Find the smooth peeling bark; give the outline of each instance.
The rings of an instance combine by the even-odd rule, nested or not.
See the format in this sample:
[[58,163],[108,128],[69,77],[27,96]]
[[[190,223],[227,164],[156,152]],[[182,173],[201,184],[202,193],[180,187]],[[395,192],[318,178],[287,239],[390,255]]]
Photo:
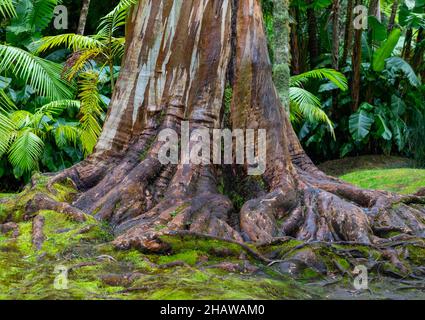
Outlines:
[[[132,247],[153,252],[166,251],[170,247],[160,239],[160,235],[185,232],[198,235],[202,234],[237,241],[269,242],[287,236],[306,241],[346,241],[369,244],[382,242],[388,232],[398,232],[403,235],[424,236],[424,198],[420,196],[400,196],[386,192],[363,190],[326,175],[315,166],[304,151],[290,123],[274,84],[259,0],[234,1],[226,0],[142,0],[132,9],[127,26],[127,46],[122,68],[113,96],[105,125],[94,154],[79,164],[50,178],[50,187],[68,177],[78,189],[78,194],[71,203],[58,203],[46,195],[39,195],[26,208],[33,214],[45,207],[77,217],[92,213],[97,219],[110,221],[116,235],[115,246],[124,249]],[[248,164],[227,170],[217,165],[182,163],[175,165],[162,165],[158,159],[158,153],[164,142],[158,140],[158,134],[163,128],[179,131],[183,120],[189,121],[191,131],[198,128],[221,128],[224,123],[230,123],[233,129],[267,129],[267,146],[266,171],[260,176],[250,177],[253,182],[261,186],[262,191],[248,197],[240,212],[235,209],[231,199],[219,192],[217,187],[225,172],[231,171],[228,180],[237,182],[247,179]],[[224,119],[223,95],[227,85],[233,88],[229,119]],[[180,146],[186,145],[180,136]]]

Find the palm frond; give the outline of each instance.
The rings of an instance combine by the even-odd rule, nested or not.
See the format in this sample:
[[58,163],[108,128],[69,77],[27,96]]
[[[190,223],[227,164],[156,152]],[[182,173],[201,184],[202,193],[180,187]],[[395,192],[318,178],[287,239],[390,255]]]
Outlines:
[[118,28],[124,25],[128,13],[131,7],[140,0],[121,0],[118,4],[112,11],[102,18],[98,29],[97,36],[104,38],[111,38]]
[[72,55],[70,59],[68,59],[67,68],[65,74],[66,74],[66,78],[70,81],[75,78],[78,73],[84,69],[89,61],[89,60],[93,59],[102,54],[103,50],[99,48],[94,48],[92,49],[88,49],[81,52],[77,52]]
[[5,90],[0,89],[0,111],[7,112],[12,111],[17,109],[14,103],[4,91]]
[[70,98],[73,94],[72,89],[72,85],[61,78],[60,73],[61,75],[62,66],[51,61],[45,60],[19,48],[0,44],[0,72],[9,71],[33,87],[41,96],[45,96],[54,99],[63,99]]
[[19,130],[30,125],[33,121],[33,114],[28,111],[24,110],[18,110],[9,114],[9,118],[10,120],[14,125],[17,130]]
[[327,79],[337,86],[340,89],[344,91],[348,90],[348,82],[345,76],[341,73],[333,69],[321,68],[322,69],[317,69],[305,72],[299,75],[292,76],[290,79],[290,86],[293,87],[300,86],[311,79],[317,79],[321,80],[323,79]]
[[72,108],[74,108],[79,109],[81,104],[80,101],[76,100],[56,100],[44,105],[40,108],[36,110],[36,113],[43,114],[41,115],[49,114],[47,115],[57,116],[67,109]]
[[12,137],[15,130],[15,127],[13,122],[9,119],[8,115],[0,110],[0,156],[1,156],[6,153],[9,147],[10,141]]
[[20,169],[25,172],[30,172],[34,170],[38,166],[38,162],[42,154],[44,145],[43,141],[29,129],[27,128],[23,130],[18,132],[16,137],[10,147],[9,154],[9,160],[11,164],[15,167]]
[[64,46],[74,52],[84,49],[90,49],[101,48],[105,45],[101,41],[90,36],[87,36],[71,33],[44,37],[40,40],[34,43],[34,46],[38,46],[36,50],[37,53],[41,53],[51,49],[59,47]]
[[112,53],[113,56],[118,58],[120,59],[123,57],[125,49],[125,39],[124,37],[120,37],[118,38],[113,38],[111,39]]
[[81,101],[80,113],[81,115],[80,121],[81,125],[81,139],[83,146],[84,152],[86,155],[92,152],[96,144],[101,132],[100,118],[103,111],[101,107],[101,99],[98,91],[99,75],[97,72],[92,71],[88,71],[80,74],[79,89],[80,90],[79,97]]
[[289,96],[292,104],[295,105],[291,108],[299,111],[299,113],[303,115],[303,117],[313,122],[313,121],[325,123],[327,124],[332,135],[334,136],[334,130],[332,122],[326,114],[321,108],[321,103],[319,99],[314,95],[308,91],[302,88],[294,87],[289,88]]
[[76,124],[72,124],[64,123],[66,124],[59,123],[54,126],[53,132],[56,144],[60,147],[63,147],[70,143],[74,145],[74,147],[77,143],[78,138],[80,135],[80,131]]
[[5,18],[11,18],[16,16],[16,11],[12,0],[0,0],[0,15],[1,15]]
[[53,16],[54,8],[58,5],[58,0],[33,0],[33,5],[32,9],[30,13],[26,18],[27,22],[30,26],[36,26],[40,30],[45,29],[49,24]]

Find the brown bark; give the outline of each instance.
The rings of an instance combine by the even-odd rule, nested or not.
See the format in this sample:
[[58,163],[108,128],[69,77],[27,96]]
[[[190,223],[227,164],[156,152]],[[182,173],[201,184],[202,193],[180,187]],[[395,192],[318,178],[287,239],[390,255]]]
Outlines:
[[398,9],[399,1],[400,0],[394,0],[392,7],[391,14],[389,19],[388,28],[388,32],[391,32],[394,27],[396,17]]
[[80,12],[80,16],[77,30],[77,34],[79,34],[83,35],[84,33],[87,20],[90,3],[91,0],[83,0],[82,8]]
[[333,1],[332,10],[332,29],[333,27],[332,34],[332,67],[336,70],[340,69],[339,68],[339,57],[340,37],[340,25],[339,21],[340,17],[340,8],[341,10],[340,2],[339,0],[335,0]]
[[420,73],[424,68],[424,64],[425,44],[423,43],[425,40],[425,29],[423,28],[419,28],[416,40],[416,45],[413,57],[412,56],[411,64],[416,73]]
[[412,45],[411,45],[413,37],[413,29],[410,27],[409,27],[406,32],[405,40],[403,48],[402,55],[406,61],[410,61],[411,53],[411,49]]
[[346,19],[344,37],[344,47],[341,62],[341,67],[344,67],[351,51],[352,44],[353,38],[353,16],[354,4],[354,0],[348,0],[347,7]]
[[[315,63],[316,63],[319,56],[318,30],[317,29],[318,25],[314,9],[310,7],[307,10],[307,18],[308,40],[308,45],[310,57],[310,67],[314,69]],[[314,2],[311,0],[307,0],[308,5],[309,4],[310,5]]]
[[298,29],[298,22],[299,16],[298,11],[295,7],[291,9],[291,15],[295,18],[295,23],[290,24],[290,38],[291,60],[291,65],[292,73],[296,75],[301,73],[300,64],[300,52],[298,34],[299,30]]
[[[352,84],[351,88],[352,102],[352,111],[357,111],[360,103],[361,76],[362,49],[362,35],[363,31],[360,27],[354,31],[354,43],[352,55]],[[355,2],[356,6],[362,4],[362,0],[358,0]]]
[[[378,191],[362,190],[326,175],[317,169],[303,150],[291,125],[274,87],[263,22],[260,1],[157,0],[153,1],[140,1],[131,12],[127,29],[127,47],[120,76],[116,86],[105,125],[95,153],[79,164],[50,178],[50,186],[67,178],[72,180],[80,193],[71,204],[57,203],[45,195],[40,195],[27,205],[27,211],[34,212],[39,208],[55,210],[76,218],[90,214],[110,222],[116,235],[115,246],[122,249],[131,247],[161,253],[170,247],[159,236],[166,234],[191,234],[229,240],[248,248],[242,241],[265,243],[287,236],[307,241],[351,241],[368,244],[383,241],[380,237],[390,230],[420,236],[425,232],[424,218],[425,209],[417,204],[425,202],[421,196],[403,196]],[[219,192],[217,186],[222,171],[218,166],[187,164],[164,166],[158,161],[158,151],[162,144],[157,136],[160,129],[179,129],[182,120],[188,120],[192,130],[196,128],[221,128],[223,121],[222,103],[226,82],[230,82],[233,90],[230,118],[233,129],[267,129],[267,158],[265,174],[252,180],[262,190],[249,195],[239,213],[229,198]],[[245,166],[230,170],[247,179]],[[234,175],[232,189],[238,180]],[[153,32],[142,32],[146,27]]]
[[368,15],[376,17],[380,22],[381,20],[381,13],[380,4],[380,0],[371,0],[369,6],[369,10]]
[[33,246],[37,249],[35,250],[40,250],[44,242],[45,238],[45,236],[43,230],[45,222],[45,220],[44,216],[38,215],[33,219],[32,226],[32,240]]

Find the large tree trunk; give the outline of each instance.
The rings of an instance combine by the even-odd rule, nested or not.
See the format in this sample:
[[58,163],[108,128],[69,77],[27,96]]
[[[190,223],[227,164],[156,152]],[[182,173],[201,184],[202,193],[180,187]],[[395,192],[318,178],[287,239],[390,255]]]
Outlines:
[[[32,212],[42,208],[61,211],[80,219],[85,213],[110,222],[117,237],[113,243],[119,248],[135,247],[142,250],[161,251],[167,246],[158,236],[182,231],[241,241],[265,242],[286,236],[308,241],[351,241],[369,244],[384,241],[379,237],[391,231],[417,235],[424,235],[424,208],[413,204],[424,200],[418,196],[403,197],[385,192],[362,190],[326,175],[317,169],[302,149],[279,98],[272,79],[272,68],[268,54],[260,1],[198,0],[142,0],[133,9],[128,20],[126,53],[103,131],[94,154],[79,164],[51,178],[50,185],[70,178],[77,187],[79,194],[71,203],[56,203],[46,194],[39,194],[26,208]],[[267,129],[267,158],[265,173],[251,179],[246,173],[248,166],[231,166],[228,171],[225,167],[192,164],[162,165],[158,159],[158,151],[163,144],[157,134],[163,129],[181,130],[181,120],[189,120],[191,130],[198,128],[221,128],[224,123],[231,123],[232,129]],[[245,191],[246,203],[237,211],[228,197],[218,191],[217,185],[226,172],[231,175],[232,189],[236,190],[241,182],[253,192]],[[223,97],[226,86],[230,86],[233,92],[229,119],[224,122]]]

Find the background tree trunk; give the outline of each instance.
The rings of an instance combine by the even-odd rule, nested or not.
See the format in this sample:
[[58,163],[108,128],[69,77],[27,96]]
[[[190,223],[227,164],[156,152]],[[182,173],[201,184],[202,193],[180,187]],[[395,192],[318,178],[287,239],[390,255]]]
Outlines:
[[341,9],[339,0],[335,0],[333,1],[332,10],[332,25],[333,29],[332,36],[332,67],[336,70],[340,69],[339,68],[339,58],[340,36],[340,22],[339,24],[340,16],[340,9]]
[[[39,192],[26,206],[29,215],[42,208],[66,213],[81,220],[87,213],[110,223],[116,236],[114,243],[117,248],[125,249],[130,247],[153,252],[164,251],[167,247],[160,235],[182,232],[204,234],[236,241],[269,242],[286,236],[306,241],[347,241],[371,244],[386,240],[381,237],[390,231],[398,231],[404,234],[423,235],[425,228],[423,223],[424,207],[417,205],[424,199],[414,196],[404,196],[378,191],[363,190],[326,175],[317,169],[301,147],[274,85],[260,1],[198,0],[157,0],[138,2],[130,13],[127,28],[127,45],[120,76],[116,85],[105,124],[94,154],[81,163],[50,178],[49,187],[68,179],[75,184],[79,194],[69,203],[58,203],[49,195]],[[245,202],[240,210],[236,210],[228,196],[219,192],[218,185],[226,170],[224,166],[186,162],[181,159],[178,165],[163,165],[158,158],[159,149],[165,144],[158,135],[162,129],[172,129],[181,132],[183,119],[190,122],[190,131],[200,128],[216,129],[229,122],[233,129],[264,129],[267,133],[266,143],[267,155],[264,175],[253,177],[247,174],[248,164],[238,167],[232,165],[229,175],[232,190],[247,189],[244,195]],[[231,88],[232,96],[229,119],[222,119],[229,113],[223,112],[223,98],[226,87]],[[187,138],[182,133],[179,137],[179,145],[185,148]],[[194,150],[194,141],[188,141],[190,151]]]
[[399,0],[394,0],[394,2],[392,6],[391,14],[389,19],[388,28],[388,32],[391,32],[394,27],[395,21],[397,14],[399,2]]
[[274,29],[276,34],[274,46],[274,63],[273,78],[280,98],[284,106],[289,107],[289,100],[288,96],[289,86],[289,79],[290,69],[289,69],[291,58],[288,44],[290,40],[289,35],[290,35],[289,16],[289,1],[285,0],[278,0],[274,2],[273,14],[274,12]]
[[[317,60],[319,56],[319,48],[318,35],[317,26],[318,26],[316,17],[314,9],[310,6],[307,10],[307,17],[308,39],[308,45],[310,57],[310,67],[313,69]],[[312,5],[313,1],[314,0],[307,0],[307,4]]]
[[299,74],[301,73],[300,62],[300,51],[299,44],[298,31],[299,33],[298,26],[299,16],[297,8],[292,8],[291,10],[291,14],[294,18],[295,22],[290,25],[290,35],[291,61],[291,65],[293,74]]
[[[357,111],[360,103],[361,76],[362,49],[362,36],[363,30],[360,28],[354,31],[354,45],[352,55],[352,74],[353,72],[352,81],[351,91],[352,97],[352,111]],[[356,0],[356,6],[362,4],[362,0]]]
[[87,20],[90,3],[91,0],[83,0],[82,8],[80,14],[79,22],[77,30],[77,34],[79,34],[83,35],[84,33]]
[[351,50],[353,38],[353,16],[354,4],[354,0],[348,0],[347,7],[346,22],[345,26],[344,39],[344,45],[342,57],[341,62],[341,67],[345,66]]

